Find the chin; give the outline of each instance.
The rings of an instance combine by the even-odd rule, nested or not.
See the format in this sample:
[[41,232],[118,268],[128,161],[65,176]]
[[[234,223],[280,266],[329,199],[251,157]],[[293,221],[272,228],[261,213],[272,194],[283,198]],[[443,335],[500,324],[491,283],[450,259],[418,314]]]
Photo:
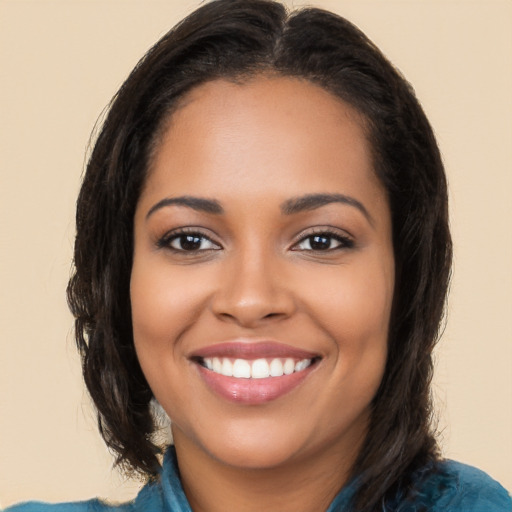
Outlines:
[[265,470],[294,467],[304,463],[312,462],[315,458],[323,456],[327,453],[356,453],[364,440],[367,424],[367,414],[363,413],[354,423],[341,433],[338,428],[331,429],[324,426],[324,435],[319,438],[317,432],[323,428],[314,422],[306,424],[288,418],[284,421],[274,418],[228,419],[219,421],[207,432],[185,432],[173,427],[175,441],[193,444],[198,451],[209,458],[217,461],[226,466],[243,470]]

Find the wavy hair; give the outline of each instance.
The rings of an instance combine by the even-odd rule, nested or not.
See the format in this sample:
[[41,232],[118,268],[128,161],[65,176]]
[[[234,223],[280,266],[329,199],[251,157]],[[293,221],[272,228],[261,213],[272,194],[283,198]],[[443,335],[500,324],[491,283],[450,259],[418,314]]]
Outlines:
[[387,191],[391,210],[396,271],[396,285],[390,324],[387,366],[380,388],[373,400],[370,427],[352,472],[359,482],[354,509],[360,512],[378,510],[398,493],[410,493],[412,472],[440,458],[432,426],[430,384],[433,370],[432,351],[440,332],[450,273],[452,249],[448,223],[447,188],[443,166],[433,131],[410,85],[360,30],[342,17],[311,7],[289,13],[282,4],[268,0],[217,0],[200,7],[171,30],[146,53],[114,97],[90,155],[77,203],[74,271],[68,286],[68,301],[75,318],[75,336],[82,360],[84,380],[96,407],[100,432],[121,465],[151,477],[158,473],[161,448],[155,440],[155,420],[150,409],[153,396],[137,360],[133,340],[129,288],[133,248],[133,219],[136,206],[161,129],[182,96],[200,84],[220,78],[241,81],[265,72],[312,81],[354,107],[361,114],[371,147],[375,172]]

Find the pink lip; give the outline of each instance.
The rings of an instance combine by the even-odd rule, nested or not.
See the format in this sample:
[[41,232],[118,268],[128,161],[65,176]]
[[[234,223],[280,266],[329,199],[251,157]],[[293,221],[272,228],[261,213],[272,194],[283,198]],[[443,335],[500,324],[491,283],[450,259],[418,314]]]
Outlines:
[[198,350],[191,355],[191,358],[222,357],[238,358],[243,359],[276,358],[293,358],[299,360],[316,358],[318,354],[299,349],[288,345],[271,341],[246,342],[240,341],[226,342],[208,346]]
[[229,377],[221,375],[210,370],[201,365],[198,359],[217,357],[226,357],[252,360],[262,358],[292,358],[298,360],[315,359],[319,355],[287,345],[270,341],[251,342],[238,340],[209,346],[198,350],[191,355],[190,359],[196,362],[196,366],[203,381],[212,391],[231,402],[248,405],[263,404],[277,399],[293,390],[306,379],[318,365],[314,364],[302,371],[278,377],[272,377],[260,379],[250,379]]
[[242,404],[251,405],[262,404],[276,399],[290,392],[309,376],[311,372],[317,365],[312,365],[302,371],[279,377],[272,377],[260,379],[249,379],[229,377],[218,374],[198,364],[197,366],[200,375],[208,387],[222,397],[230,401]]

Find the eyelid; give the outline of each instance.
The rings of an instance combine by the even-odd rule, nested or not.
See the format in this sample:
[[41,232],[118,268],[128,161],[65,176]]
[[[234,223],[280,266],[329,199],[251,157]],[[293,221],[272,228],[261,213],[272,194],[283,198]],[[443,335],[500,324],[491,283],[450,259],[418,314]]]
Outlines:
[[[333,252],[338,250],[349,249],[353,248],[355,244],[354,237],[345,231],[338,228],[327,226],[317,226],[303,231],[297,236],[291,247],[291,250],[307,252]],[[323,251],[310,249],[295,249],[299,244],[316,235],[325,235],[340,242],[341,246],[331,249],[327,249]]]
[[[161,249],[167,249],[181,253],[194,253],[218,250],[222,249],[222,245],[218,242],[210,235],[206,234],[202,228],[190,226],[173,229],[167,232],[162,236],[157,238],[156,246]],[[218,246],[214,249],[205,249],[194,251],[189,251],[177,249],[170,246],[171,241],[183,235],[195,235],[199,238],[207,240],[216,246]]]

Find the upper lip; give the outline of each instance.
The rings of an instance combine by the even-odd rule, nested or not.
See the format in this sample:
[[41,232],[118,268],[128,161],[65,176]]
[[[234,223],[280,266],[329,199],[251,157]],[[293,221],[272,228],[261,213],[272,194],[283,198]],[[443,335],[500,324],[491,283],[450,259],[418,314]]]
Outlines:
[[258,340],[260,341],[238,339],[219,343],[201,348],[191,354],[191,359],[217,357],[224,357],[246,359],[251,360],[263,358],[292,358],[300,360],[318,358],[319,354],[308,351],[283,343],[267,340]]

